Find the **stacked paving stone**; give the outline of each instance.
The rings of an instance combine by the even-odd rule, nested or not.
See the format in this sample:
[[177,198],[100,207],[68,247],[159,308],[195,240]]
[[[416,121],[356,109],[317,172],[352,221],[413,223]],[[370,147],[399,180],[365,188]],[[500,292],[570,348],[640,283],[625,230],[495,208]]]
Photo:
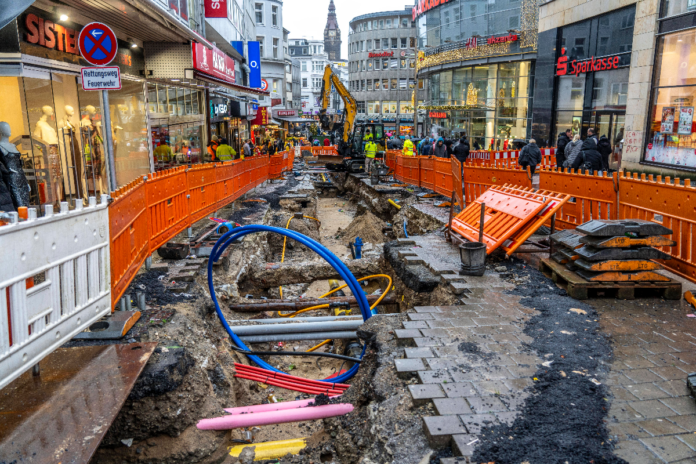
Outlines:
[[671,247],[677,243],[662,236],[673,234],[671,230],[655,222],[638,220],[592,220],[576,228],[575,231],[565,230],[550,236],[557,250],[551,258],[558,263],[563,264],[570,270],[589,282],[669,282],[669,278],[657,272],[662,266],[652,260],[670,260],[670,256],[654,247]]

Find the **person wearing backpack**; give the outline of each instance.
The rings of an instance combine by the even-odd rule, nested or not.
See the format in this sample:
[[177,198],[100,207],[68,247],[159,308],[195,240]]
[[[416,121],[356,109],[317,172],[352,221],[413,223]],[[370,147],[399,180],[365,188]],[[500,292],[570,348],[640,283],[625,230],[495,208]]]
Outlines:
[[582,149],[583,142],[580,138],[579,134],[576,134],[571,142],[565,145],[565,153],[566,159],[563,164],[562,169],[570,168]]
[[611,155],[612,151],[611,143],[610,142],[606,135],[602,135],[599,140],[597,148],[598,152],[602,155],[603,171],[608,171],[609,165],[609,156]]
[[536,143],[535,139],[530,139],[529,144],[525,145],[522,149],[519,155],[518,161],[518,165],[524,169],[529,165],[531,173],[533,176],[537,165],[541,163],[542,159],[541,152]]
[[603,167],[602,156],[597,149],[597,142],[595,138],[590,135],[583,143],[580,152],[575,159],[571,167],[576,170],[587,171],[591,173],[595,171],[602,171]]

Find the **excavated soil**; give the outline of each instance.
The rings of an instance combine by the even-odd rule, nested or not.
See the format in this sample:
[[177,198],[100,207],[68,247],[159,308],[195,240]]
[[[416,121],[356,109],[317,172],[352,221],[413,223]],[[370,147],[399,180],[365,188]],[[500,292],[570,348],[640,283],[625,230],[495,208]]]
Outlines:
[[364,213],[358,216],[351,222],[349,226],[344,229],[339,231],[338,236],[346,242],[354,243],[357,237],[360,237],[363,243],[367,243],[380,244],[385,242],[387,238],[383,232],[386,223],[380,219],[369,211],[365,211]]

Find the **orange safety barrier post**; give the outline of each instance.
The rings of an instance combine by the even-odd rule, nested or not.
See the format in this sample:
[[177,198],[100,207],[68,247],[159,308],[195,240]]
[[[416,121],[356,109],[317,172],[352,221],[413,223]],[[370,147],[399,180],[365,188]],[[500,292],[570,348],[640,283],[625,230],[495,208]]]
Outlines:
[[657,222],[672,230],[671,239],[678,244],[673,247],[663,247],[659,249],[673,257],[671,261],[658,261],[672,271],[696,283],[696,213],[696,188],[692,186],[689,179],[685,179],[683,186],[679,178],[672,180],[668,177],[657,176],[657,177],[627,173],[621,173],[619,178],[620,184],[620,202],[619,219],[639,219]]
[[474,201],[492,186],[502,186],[507,184],[522,187],[532,187],[532,182],[527,171],[521,169],[517,167],[513,168],[490,166],[479,166],[469,163],[463,165],[464,177],[464,200],[466,205]]
[[189,225],[189,210],[187,198],[188,193],[186,167],[183,166],[150,174],[145,186],[146,195],[147,221],[149,244],[149,254],[161,246]]
[[385,157],[385,165],[391,169],[392,171],[396,171],[396,157],[400,152],[397,150],[386,150]]
[[420,175],[420,186],[430,190],[435,191],[435,162],[436,158],[423,156],[419,157]]
[[510,193],[514,193],[526,198],[537,197],[549,197],[550,201],[546,205],[536,216],[533,220],[519,230],[508,239],[502,246],[507,255],[511,255],[542,226],[556,214],[570,198],[570,195],[543,190],[536,190],[529,188],[520,188],[512,186],[505,186],[504,190]]
[[398,181],[405,182],[404,171],[404,157],[401,155],[397,155],[395,158],[395,172],[394,176]]
[[435,158],[435,186],[434,191],[439,194],[450,198],[453,190],[452,183],[452,171],[450,159],[444,158]]
[[216,195],[216,168],[215,164],[192,165],[186,172],[189,198],[189,226],[214,212],[217,208]]
[[463,210],[465,205],[464,201],[463,188],[463,178],[462,165],[456,157],[452,156],[451,159],[451,166],[453,185],[453,189],[461,210]]
[[485,202],[485,212],[483,228],[483,241],[486,245],[488,255],[504,244],[510,237],[534,219],[536,215],[546,207],[551,198],[540,196],[527,196],[516,192],[512,192],[504,187],[492,186],[478,198],[470,203],[462,212],[453,219],[452,230],[458,233],[470,241],[477,242],[479,237],[481,209],[481,205]]
[[144,261],[150,252],[148,228],[146,181],[142,177],[117,190],[112,195],[113,200],[109,207],[110,241],[110,265],[112,296],[112,309],[121,297]]
[[235,166],[234,161],[229,161],[217,164],[216,171],[216,200],[217,204],[216,209],[220,209],[235,199],[235,184],[234,186]]
[[404,156],[402,161],[403,163],[403,180],[404,182],[414,186],[420,186],[420,167],[419,158],[415,156]]
[[617,172],[608,177],[606,172],[589,174],[577,173],[572,170],[566,169],[562,171],[541,167],[539,189],[543,190],[567,194],[574,198],[574,201],[566,203],[558,213],[556,219],[556,228],[561,229],[574,228],[593,219],[618,219],[617,191],[619,186]]

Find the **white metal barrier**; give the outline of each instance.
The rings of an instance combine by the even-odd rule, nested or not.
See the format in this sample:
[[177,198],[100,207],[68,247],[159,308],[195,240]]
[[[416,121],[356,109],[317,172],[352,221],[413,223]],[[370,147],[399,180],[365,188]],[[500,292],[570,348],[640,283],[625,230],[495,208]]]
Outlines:
[[[0,226],[0,390],[46,356],[103,316],[110,313],[111,295],[109,257],[109,224],[107,203],[108,197],[104,194],[98,206],[95,197],[90,197],[88,207],[83,207],[80,201],[74,210],[68,211],[68,203],[61,203],[61,213],[54,214],[51,206],[47,206],[45,216],[37,219],[35,210],[30,208],[28,221]],[[36,284],[27,290],[27,279],[35,279]]]

